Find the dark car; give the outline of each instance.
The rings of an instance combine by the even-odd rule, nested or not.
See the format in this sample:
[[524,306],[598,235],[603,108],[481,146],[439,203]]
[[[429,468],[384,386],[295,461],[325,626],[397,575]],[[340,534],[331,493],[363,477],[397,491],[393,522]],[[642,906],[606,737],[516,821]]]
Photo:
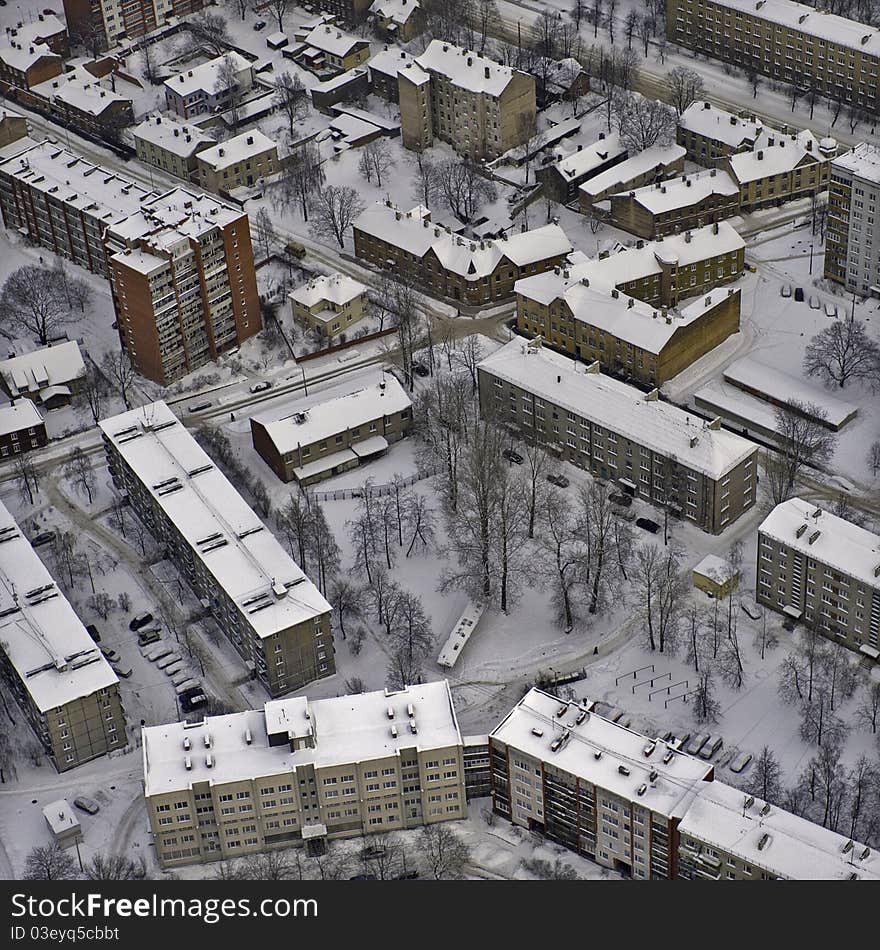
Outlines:
[[570,483],[567,477],[559,474],[548,474],[547,479],[550,483],[558,487],[563,488],[568,487]]
[[511,449],[506,449],[502,451],[502,456],[509,461],[516,464],[523,464],[524,458],[517,452]]
[[641,528],[652,533],[657,533],[660,528],[659,524],[650,519],[640,517],[636,519],[635,524]]
[[142,647],[156,642],[162,639],[161,633],[156,629],[150,629],[152,630],[138,632],[138,645]]
[[261,31],[266,28],[266,21],[259,20],[254,24],[253,29],[256,31]]
[[192,413],[204,411],[212,407],[212,403],[209,401],[202,401],[189,406],[188,411]]
[[74,806],[90,815],[94,815],[100,810],[100,806],[92,799],[86,796],[78,796],[73,801]]
[[803,302],[805,298],[804,289],[800,287],[796,287],[794,291],[794,297],[795,301],[799,302]]
[[633,497],[625,493],[617,492],[619,493],[613,493],[609,495],[609,501],[614,505],[628,508],[632,505]]
[[32,547],[38,546],[53,542],[54,542],[56,536],[54,531],[48,531],[38,534],[31,542]]
[[145,612],[135,616],[131,621],[128,628],[133,631],[136,631],[145,626],[153,620],[153,615],[149,612]]
[[417,375],[421,377],[426,377],[430,375],[430,372],[427,366],[422,363],[413,363],[413,372]]
[[86,625],[86,629],[89,634],[94,642],[98,643],[101,639],[100,634],[97,627],[93,624]]

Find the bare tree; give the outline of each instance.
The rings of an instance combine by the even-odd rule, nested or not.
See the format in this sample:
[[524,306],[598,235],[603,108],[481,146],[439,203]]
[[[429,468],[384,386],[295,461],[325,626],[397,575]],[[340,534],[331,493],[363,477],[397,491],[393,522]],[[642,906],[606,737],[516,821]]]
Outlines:
[[773,751],[765,745],[754,762],[750,777],[744,786],[746,792],[767,803],[780,805],[782,801],[784,792],[782,780],[782,769]]
[[435,164],[421,151],[416,151],[413,156],[415,164],[414,187],[414,193],[417,201],[426,208],[430,208],[436,198],[438,191],[437,170]]
[[649,542],[638,550],[632,577],[651,650],[663,651],[674,646],[683,606],[685,586],[681,576],[680,556],[673,546],[662,548]]
[[577,30],[580,31],[581,24],[587,13],[587,0],[572,0],[571,6],[569,12]]
[[843,388],[850,379],[863,379],[875,374],[880,363],[880,345],[869,335],[864,322],[854,319],[838,319],[814,336],[806,346],[803,367],[807,375],[820,377],[828,384],[836,383],[838,387]]
[[268,0],[262,7],[268,11],[274,16],[276,20],[279,32],[283,32],[284,29],[283,18],[287,11],[289,6],[289,0]]
[[188,31],[192,38],[192,45],[197,49],[202,46],[215,58],[223,56],[232,43],[225,18],[218,14],[209,11],[205,11],[200,14],[189,16],[186,22]]
[[555,491],[547,494],[542,500],[541,511],[544,523],[540,538],[539,568],[541,575],[550,584],[556,609],[556,621],[566,631],[571,631],[578,619],[578,601],[574,593],[583,580],[583,573],[586,560],[586,550],[573,515],[569,499],[560,492]]
[[389,880],[399,871],[404,860],[404,849],[398,836],[390,832],[384,832],[363,837],[363,844],[359,855],[365,871],[372,871],[379,880]]
[[704,669],[698,676],[696,688],[692,697],[695,719],[699,722],[716,722],[720,712],[720,704],[714,695],[713,675],[711,669]]
[[312,221],[312,230],[318,236],[324,239],[334,238],[342,249],[344,249],[346,234],[352,223],[365,209],[365,205],[355,189],[349,186],[328,185],[316,191],[311,201]]
[[107,381],[96,365],[89,361],[86,367],[86,371],[81,384],[81,392],[90,410],[95,426],[103,415],[104,402],[109,392]]
[[631,50],[633,39],[637,32],[640,15],[635,8],[631,8],[627,14],[624,23],[624,32],[627,42],[627,49]]
[[856,721],[861,725],[871,730],[872,734],[877,734],[880,723],[880,682],[871,680],[865,682],[863,689],[863,696],[854,713]]
[[650,17],[648,16],[642,16],[639,21],[637,27],[637,33],[643,44],[645,59],[648,55],[650,41],[654,34]]
[[654,146],[668,144],[674,139],[676,124],[675,112],[667,106],[657,100],[650,100],[634,94],[620,95],[616,101],[614,119],[621,141],[630,151],[639,152]]
[[362,615],[364,607],[364,590],[347,576],[337,575],[331,584],[328,598],[334,609],[334,616],[338,619],[341,637],[346,640],[344,625],[346,618],[359,619]]
[[134,365],[127,351],[122,349],[106,352],[101,364],[101,368],[105,376],[123,399],[126,409],[132,409],[131,397],[136,373]]
[[754,68],[748,67],[745,73],[747,82],[752,90],[754,99],[756,99],[758,91],[762,83],[762,76]]
[[479,53],[483,53],[489,36],[497,31],[499,23],[499,12],[495,0],[475,0],[476,27],[479,31],[480,39]]
[[470,859],[470,852],[468,847],[454,831],[446,823],[437,823],[424,826],[416,838],[416,845],[429,868],[432,876],[435,880],[453,880],[462,878],[464,870]]
[[98,852],[84,862],[83,875],[85,879],[95,881],[123,881],[144,880],[148,878],[146,864],[142,855],[136,860],[122,854],[110,853],[106,854]]
[[790,400],[787,405],[778,407],[774,412],[779,450],[765,452],[764,465],[768,492],[771,503],[775,506],[793,496],[799,476],[807,466],[816,468],[828,463],[833,456],[836,445],[836,436],[819,421],[826,417],[825,410],[818,406],[806,404],[798,400]]
[[880,440],[875,440],[871,445],[868,452],[867,461],[868,467],[872,469],[872,474],[875,478],[880,468]]
[[71,880],[78,876],[76,864],[71,855],[54,842],[52,845],[34,847],[27,855],[25,865],[24,880],[36,881]]
[[704,86],[702,78],[699,73],[689,67],[681,66],[675,66],[668,75],[668,83],[671,101],[679,117],[689,106],[703,95]]
[[308,93],[298,75],[285,72],[276,78],[274,85],[275,100],[286,117],[289,125],[289,133],[292,138],[295,133],[295,125],[308,115],[309,103]]
[[218,68],[214,91],[222,98],[229,113],[232,128],[237,129],[239,124],[244,95],[244,89],[239,79],[235,57],[230,53],[226,53],[222,58]]
[[304,222],[309,222],[309,208],[314,197],[324,185],[325,175],[320,154],[316,145],[312,142],[304,142],[292,151],[282,171],[281,186],[284,203],[295,202],[299,203]]
[[35,335],[39,343],[44,346],[62,330],[68,318],[68,308],[65,301],[65,294],[57,270],[35,265],[25,265],[13,271],[7,279],[0,294],[0,302],[6,319],[12,326]]
[[848,729],[844,721],[833,713],[830,695],[830,690],[825,682],[819,681],[814,686],[811,699],[804,702],[801,707],[801,722],[800,733],[803,739],[820,747],[824,744],[836,745],[845,739]]
[[269,262],[272,246],[278,238],[270,215],[265,206],[261,206],[251,220],[251,228],[256,244],[262,249],[264,260]]
[[229,0],[229,4],[237,13],[240,19],[243,21],[245,20],[248,12],[251,8],[251,0]]
[[478,210],[484,203],[496,200],[497,194],[494,184],[480,175],[474,163],[467,159],[455,159],[440,163],[436,167],[438,193],[446,205],[455,216],[464,223],[468,223],[475,217]]
[[395,166],[396,161],[386,138],[377,138],[366,144],[361,150],[358,168],[362,176],[370,183],[375,175],[378,188],[382,186],[382,178],[384,174],[387,181],[387,173]]
[[38,472],[31,457],[25,453],[20,453],[15,456],[14,471],[16,482],[22,502],[26,500],[28,504],[33,505],[39,492],[39,477]]

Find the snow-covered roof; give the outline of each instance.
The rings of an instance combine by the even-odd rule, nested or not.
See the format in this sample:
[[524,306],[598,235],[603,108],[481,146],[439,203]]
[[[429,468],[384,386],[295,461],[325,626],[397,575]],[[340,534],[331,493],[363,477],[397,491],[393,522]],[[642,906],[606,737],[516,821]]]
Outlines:
[[856,176],[880,185],[880,150],[877,146],[866,143],[859,143],[851,151],[833,159],[832,170],[842,169]]
[[398,67],[398,77],[403,78],[416,85],[422,85],[430,83],[431,78],[430,73],[420,67],[416,61],[404,63],[404,65]]
[[[461,746],[461,736],[448,684],[443,680],[392,691],[385,690],[314,700],[296,697],[267,702],[266,708],[207,718],[193,725],[179,722],[142,729],[146,797],[186,789],[199,782],[220,784],[281,774],[294,776],[298,766],[330,768],[378,759],[397,759],[403,750],[419,749],[424,751]],[[268,736],[280,733],[291,739],[270,747]],[[184,738],[190,738],[191,752],[184,751]],[[206,766],[206,753],[212,755],[212,767]],[[187,770],[184,759],[189,756],[191,768]],[[210,735],[210,750],[203,742]]]
[[747,356],[734,361],[725,368],[723,373],[725,380],[741,388],[746,388],[761,394],[771,401],[784,404],[794,400],[819,407],[825,412],[827,422],[838,429],[858,413],[858,406],[847,402],[810,383],[802,378],[785,374],[775,367],[761,362],[753,357]]
[[191,156],[201,149],[216,142],[216,138],[197,126],[182,124],[169,117],[152,115],[136,126],[132,131],[135,138],[152,144],[175,155],[186,158]]
[[[667,817],[680,816],[696,788],[710,778],[714,766],[606,719],[589,710],[591,705],[563,701],[533,687],[490,734],[490,738],[569,773],[613,794]],[[556,751],[551,750],[551,744],[564,735],[568,736]]]
[[454,85],[472,92],[480,93],[495,97],[500,96],[512,80],[515,70],[472,51],[438,40],[432,40],[423,54],[415,58],[415,62],[426,71],[442,75]]
[[405,24],[409,19],[420,7],[418,0],[374,0],[368,11],[398,24]]
[[824,154],[819,147],[819,143],[808,129],[797,135],[786,136],[782,135],[771,136],[775,144],[766,145],[759,141],[760,147],[748,152],[743,152],[730,156],[727,160],[735,179],[740,185],[768,177],[793,171],[807,158],[817,162],[827,161],[830,157]]
[[567,181],[582,177],[607,162],[621,156],[626,156],[627,150],[620,140],[617,132],[612,132],[588,146],[575,151],[563,158],[554,166],[557,172]]
[[0,501],[0,644],[30,695],[37,709],[46,712],[118,683],[117,677],[37,554],[23,534],[5,506]]
[[737,576],[739,572],[726,560],[714,554],[708,554],[702,558],[698,564],[693,568],[693,573],[709,578],[719,584],[723,584]]
[[106,439],[113,445],[159,507],[176,526],[198,560],[239,609],[240,614],[258,637],[264,638],[329,612],[330,605],[163,401],[159,401],[99,422]]
[[80,822],[70,805],[65,798],[46,804],[42,809],[43,815],[53,834],[56,838],[60,835],[80,829]]
[[330,275],[320,275],[290,292],[289,298],[305,307],[310,308],[323,302],[331,303],[342,306],[362,295],[367,289],[365,285],[344,274],[335,272]]
[[579,190],[589,195],[594,196],[617,189],[618,191],[635,178],[642,176],[657,168],[665,168],[683,158],[687,152],[684,147],[675,144],[667,146],[653,146],[596,175],[580,185]]
[[262,154],[271,150],[277,151],[276,143],[258,129],[254,129],[243,133],[215,145],[199,153],[198,158],[199,162],[209,166],[215,171],[224,169],[258,154]]
[[7,27],[8,34],[18,43],[31,43],[44,40],[66,31],[66,25],[64,21],[54,14],[48,13],[39,13],[37,18],[26,22],[20,21],[15,27]]
[[25,398],[20,398],[8,404],[0,406],[0,435],[7,435],[44,424],[42,417],[33,400]]
[[584,364],[543,347],[514,339],[481,362],[478,369],[510,383],[572,413],[609,429],[663,456],[674,456],[681,465],[715,480],[719,479],[757,451],[757,446],[742,437],[721,429],[710,429],[704,420],[670,404],[657,399],[649,400],[637,389],[603,374],[589,371]]
[[377,419],[407,410],[411,405],[411,400],[394,375],[378,372],[358,377],[358,388],[352,388],[351,382],[294,402],[288,402],[252,417],[252,421],[262,425],[278,451],[283,454],[295,451],[299,445],[307,446]]
[[52,51],[49,46],[43,43],[14,42],[12,44],[0,47],[0,60],[11,69],[22,72],[26,71],[45,58],[54,58],[61,64],[61,57]]
[[[719,6],[783,26],[788,29],[876,57],[880,56],[880,33],[877,29],[838,15],[817,10],[813,7],[787,0],[712,0]],[[821,45],[817,50],[817,55],[821,55]]]
[[46,140],[39,143],[2,163],[0,171],[17,178],[30,187],[51,195],[53,198],[108,224],[117,221],[136,210],[144,199],[152,194],[142,186],[100,166],[95,165],[54,142]]
[[77,341],[67,341],[56,345],[46,347],[18,356],[0,362],[0,374],[8,391],[14,395],[25,392],[36,393],[46,387],[64,384],[85,375],[85,366]]
[[[880,852],[848,839],[843,835],[786,811],[719,781],[700,784],[679,826],[679,835],[692,837],[784,879],[801,880],[880,880]],[[687,854],[687,845],[682,840],[681,849]]]
[[757,139],[763,127],[762,120],[754,116],[742,117],[719,108],[709,102],[698,101],[691,104],[679,117],[679,126],[684,129],[721,143],[735,149],[752,145]]
[[131,105],[132,100],[104,85],[83,67],[77,67],[72,71],[34,86],[32,91],[50,100],[59,102],[69,107],[96,117],[101,116],[108,108],[117,103]]
[[880,592],[880,536],[796,496],[776,506],[759,527],[759,532],[781,543],[860,581],[860,582]]
[[640,188],[632,192],[623,192],[623,196],[631,194],[634,200],[652,214],[657,215],[674,210],[693,206],[714,196],[730,197],[739,196],[739,188],[729,175],[723,171],[712,169],[703,172],[682,176]]
[[179,96],[185,97],[200,91],[211,95],[216,91],[221,69],[226,56],[230,57],[236,73],[240,74],[251,67],[250,62],[237,52],[231,50],[225,56],[221,56],[165,80],[164,86]]
[[504,236],[498,239],[472,240],[459,236],[440,226],[431,223],[429,210],[419,206],[405,213],[388,201],[380,201],[369,207],[355,220],[354,227],[376,238],[421,258],[432,249],[444,268],[458,274],[467,280],[479,280],[493,272],[504,257],[519,267],[569,253],[573,247],[559,225],[551,224],[529,231]]
[[363,47],[369,45],[361,37],[348,33],[334,25],[324,24],[312,30],[305,38],[304,42],[318,51],[343,58]]

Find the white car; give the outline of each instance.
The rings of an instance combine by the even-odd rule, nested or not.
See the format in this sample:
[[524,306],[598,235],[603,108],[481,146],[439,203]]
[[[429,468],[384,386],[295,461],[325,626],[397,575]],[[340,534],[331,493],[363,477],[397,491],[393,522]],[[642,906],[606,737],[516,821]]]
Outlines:
[[809,305],[810,309],[818,310],[821,309],[821,304],[819,299],[816,295],[811,295],[809,299]]

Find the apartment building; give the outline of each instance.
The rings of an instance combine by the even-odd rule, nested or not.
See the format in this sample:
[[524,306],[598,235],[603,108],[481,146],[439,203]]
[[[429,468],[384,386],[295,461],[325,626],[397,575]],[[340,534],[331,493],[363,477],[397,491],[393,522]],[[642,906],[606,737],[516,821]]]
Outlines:
[[0,83],[21,89],[28,89],[60,75],[63,70],[63,61],[61,56],[51,50],[49,46],[43,43],[17,42],[13,40],[7,45],[0,46]]
[[69,37],[64,20],[53,14],[44,12],[37,12],[36,17],[27,22],[20,20],[13,26],[7,26],[5,30],[5,39],[11,43],[26,44],[44,44],[63,59],[67,59],[70,55]]
[[4,108],[0,111],[0,155],[5,156],[7,151],[7,147],[23,141],[28,145],[32,143],[28,135],[28,124],[24,116],[8,109]]
[[296,480],[303,487],[350,469],[383,455],[392,443],[406,437],[412,425],[411,400],[394,375],[376,372],[336,386],[305,399],[279,406],[251,418],[251,431],[254,448],[282,481]]
[[534,169],[535,180],[542,183],[543,193],[553,200],[567,205],[577,200],[580,186],[586,182],[625,162],[630,154],[615,132],[607,134],[600,132],[598,141],[586,147],[581,143],[568,153],[559,153],[557,160]]
[[830,173],[824,271],[824,277],[845,286],[847,290],[865,296],[880,296],[880,217],[877,213],[880,200],[880,151],[877,147],[861,143],[850,152],[832,159]]
[[399,102],[399,89],[398,74],[401,69],[413,62],[413,56],[402,49],[386,46],[383,50],[375,54],[369,61],[367,65],[369,75],[371,91],[376,95],[389,102]]
[[196,158],[199,182],[204,189],[218,193],[227,194],[233,189],[252,186],[276,174],[280,169],[277,144],[257,129],[230,138],[199,152]]
[[165,545],[177,568],[253,673],[273,697],[334,674],[335,666],[329,604],[164,402],[159,401],[99,422],[113,482],[126,495],[133,509],[160,544]]
[[110,48],[125,40],[141,36],[166,25],[171,18],[182,18],[203,8],[205,0],[112,0],[63,0],[63,7],[66,21],[72,34],[87,37],[96,37],[103,48]]
[[163,386],[207,363],[260,331],[261,318],[248,215],[209,195],[193,193],[181,187],[141,202],[138,210],[106,228],[104,242],[121,343],[141,374]]
[[676,142],[687,150],[686,159],[707,168],[717,165],[719,161],[731,155],[754,150],[764,131],[763,120],[748,114],[737,115],[719,108],[707,101],[695,101],[679,117],[676,134]]
[[595,477],[615,481],[622,489],[695,524],[708,533],[718,534],[755,503],[757,476],[757,446],[744,438],[721,429],[718,419],[709,422],[659,400],[656,388],[647,394],[599,372],[597,363],[588,366],[541,346],[539,340],[528,342],[514,339],[478,364],[478,382],[482,415],[521,430],[527,437],[558,452],[562,458],[590,471]]
[[814,89],[821,95],[877,114],[880,86],[880,30],[792,0],[667,0],[666,11],[667,39],[676,44],[803,89]]
[[293,319],[303,327],[315,331],[325,338],[332,338],[346,332],[364,317],[367,287],[344,274],[335,272],[329,275],[320,275],[288,293]]
[[373,18],[375,28],[390,40],[396,40],[406,44],[422,33],[425,27],[425,14],[418,0],[375,0],[369,7],[369,11]]
[[67,400],[80,389],[86,372],[82,355],[77,341],[65,341],[0,361],[0,385],[5,393],[13,400],[22,397],[44,405],[60,397]]
[[473,306],[511,297],[517,280],[530,274],[540,273],[560,265],[573,247],[559,225],[549,225],[530,231],[484,240],[464,238],[441,226],[432,224],[430,211],[420,205],[404,213],[390,201],[374,203],[353,222],[355,253],[357,257],[397,274],[435,293]]
[[685,147],[678,145],[653,146],[586,180],[577,186],[578,207],[581,213],[586,214],[591,212],[598,202],[609,200],[615,194],[640,188],[684,172]]
[[475,52],[434,39],[422,54],[398,71],[402,138],[405,148],[420,150],[431,146],[435,137],[450,144],[458,153],[475,160],[492,159],[527,140],[534,127],[536,113],[535,82],[532,76],[484,57]]
[[179,123],[173,119],[156,114],[145,119],[132,130],[137,156],[140,161],[161,169],[187,182],[197,181],[197,170],[196,157],[198,153],[217,144],[216,137],[197,126]]
[[353,26],[362,22],[367,18],[371,0],[322,0],[320,7],[321,11],[316,20],[311,22],[347,23]]
[[678,826],[678,878],[685,880],[880,880],[880,852],[721,782],[713,781],[700,786]]
[[294,55],[295,60],[304,59],[310,68],[317,72],[330,71],[336,73],[344,72],[355,68],[366,62],[370,56],[370,47],[369,42],[355,35],[346,32],[336,25],[324,22],[307,34],[303,41],[305,47]]
[[93,164],[52,141],[41,141],[0,163],[0,209],[5,227],[26,235],[30,241],[102,276],[108,276],[102,237],[105,228],[137,210],[152,193],[141,186],[109,170]]
[[611,223],[643,238],[651,239],[721,221],[738,213],[740,190],[735,181],[724,171],[713,169],[660,182],[653,185],[611,196]]
[[669,879],[677,877],[677,827],[691,797],[702,784],[712,782],[715,767],[592,713],[592,704],[568,703],[533,687],[489,735],[493,811],[521,827],[540,832],[550,840],[635,879]]
[[4,686],[15,699],[33,731],[59,771],[65,771],[127,745],[125,717],[117,676],[5,506],[0,502],[0,659],[4,674]]
[[102,83],[83,67],[78,68],[34,87],[32,93],[43,99],[47,107],[67,124],[92,136],[117,140],[123,130],[134,123],[132,100]]
[[304,696],[267,702],[263,709],[205,718],[202,722],[182,722],[143,728],[144,791],[159,864],[165,867],[212,861],[299,844],[320,854],[327,840],[407,829],[467,817],[461,734],[447,681],[316,700]]
[[[247,93],[253,86],[253,71],[251,63],[237,52],[231,51],[224,56],[216,58],[165,80],[164,85],[167,109],[186,119],[208,113],[219,113],[229,108],[233,87],[237,88],[240,93]],[[231,74],[227,74],[227,61],[234,72],[234,84]]]
[[821,633],[830,639],[875,660],[880,659],[880,536],[799,498],[793,498],[775,507],[758,528],[757,581],[756,598],[758,602]]
[[48,440],[43,418],[33,401],[22,398],[0,407],[0,462],[13,458],[18,455],[46,445]]

